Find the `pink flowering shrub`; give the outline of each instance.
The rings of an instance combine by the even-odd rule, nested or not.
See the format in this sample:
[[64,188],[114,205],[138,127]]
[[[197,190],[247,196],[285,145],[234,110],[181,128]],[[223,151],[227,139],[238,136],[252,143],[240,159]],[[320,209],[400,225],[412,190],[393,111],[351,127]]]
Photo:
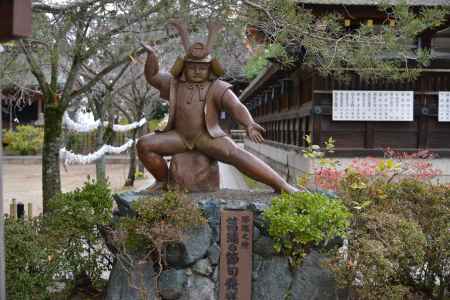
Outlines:
[[356,172],[362,176],[367,177],[371,177],[377,175],[377,168],[382,160],[376,158],[370,157],[366,157],[368,158],[360,159],[353,159],[349,167],[355,172]]
[[396,152],[392,150],[388,149],[385,154],[385,158],[377,158],[371,157],[354,159],[346,168],[340,168],[337,164],[333,165],[319,166],[314,170],[313,177],[314,184],[321,189],[334,191],[338,191],[345,177],[349,174],[357,174],[363,182],[377,181],[381,180],[387,182],[406,179],[411,179],[423,182],[431,180],[442,174],[441,170],[435,168],[429,160],[433,156],[428,152],[422,151],[412,154]]
[[339,183],[339,182],[344,174],[344,172],[342,171],[337,170],[337,168],[325,167],[320,167],[322,168],[317,169],[314,174],[314,179],[315,183],[319,188],[323,189],[336,191],[338,187]]

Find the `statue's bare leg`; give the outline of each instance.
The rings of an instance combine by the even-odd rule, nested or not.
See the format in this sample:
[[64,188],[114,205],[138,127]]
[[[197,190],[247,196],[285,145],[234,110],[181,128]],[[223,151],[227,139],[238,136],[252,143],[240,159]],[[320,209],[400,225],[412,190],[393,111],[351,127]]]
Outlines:
[[168,181],[168,167],[166,162],[163,157],[187,151],[187,149],[183,141],[176,132],[172,131],[154,134],[149,134],[140,138],[136,146],[139,158],[145,167],[154,177],[156,181],[155,185],[150,189],[155,190],[166,186]]
[[296,192],[299,190],[287,183],[283,178],[264,162],[252,154],[238,146],[229,137],[225,137],[213,139],[202,137],[198,144],[196,145],[200,151],[213,158],[235,166],[239,170],[246,175],[258,181],[268,185],[278,192]]

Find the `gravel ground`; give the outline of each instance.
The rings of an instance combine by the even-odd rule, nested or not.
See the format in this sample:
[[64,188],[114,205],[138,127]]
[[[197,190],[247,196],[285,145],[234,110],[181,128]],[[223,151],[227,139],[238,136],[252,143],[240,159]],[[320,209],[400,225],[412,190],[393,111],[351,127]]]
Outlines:
[[[13,197],[18,202],[23,202],[27,208],[28,203],[33,203],[33,216],[36,216],[42,212],[42,187],[41,183],[42,177],[42,171],[41,164],[3,164],[3,189],[4,211],[9,213],[9,205]],[[85,166],[75,165],[68,167],[67,171],[61,166],[62,188],[63,192],[72,191],[77,187],[81,187],[88,177],[95,178],[95,165],[87,165]],[[114,192],[123,191],[128,190],[123,187],[128,173],[128,164],[109,164],[107,167],[107,175],[112,188]],[[136,180],[134,189],[140,189],[148,185],[151,176],[146,172],[146,179]]]

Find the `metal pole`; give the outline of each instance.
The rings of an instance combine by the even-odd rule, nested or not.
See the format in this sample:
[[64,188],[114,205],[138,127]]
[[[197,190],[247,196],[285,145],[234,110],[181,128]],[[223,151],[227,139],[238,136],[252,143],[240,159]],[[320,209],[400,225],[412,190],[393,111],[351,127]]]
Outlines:
[[5,258],[4,235],[4,215],[3,204],[4,206],[3,199],[3,184],[2,171],[3,157],[3,153],[2,144],[3,146],[2,137],[2,92],[0,89],[0,300],[6,300],[5,274]]

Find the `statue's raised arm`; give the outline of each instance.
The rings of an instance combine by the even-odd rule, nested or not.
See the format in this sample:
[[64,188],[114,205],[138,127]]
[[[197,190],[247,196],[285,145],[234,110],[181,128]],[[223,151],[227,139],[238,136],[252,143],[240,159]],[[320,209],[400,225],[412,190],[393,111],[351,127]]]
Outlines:
[[159,90],[161,98],[168,100],[169,96],[170,85],[170,81],[171,75],[168,73],[160,72],[158,59],[155,52],[157,52],[151,46],[144,44],[141,45],[146,49],[148,54],[146,62],[144,71],[145,77],[148,83],[152,86]]

